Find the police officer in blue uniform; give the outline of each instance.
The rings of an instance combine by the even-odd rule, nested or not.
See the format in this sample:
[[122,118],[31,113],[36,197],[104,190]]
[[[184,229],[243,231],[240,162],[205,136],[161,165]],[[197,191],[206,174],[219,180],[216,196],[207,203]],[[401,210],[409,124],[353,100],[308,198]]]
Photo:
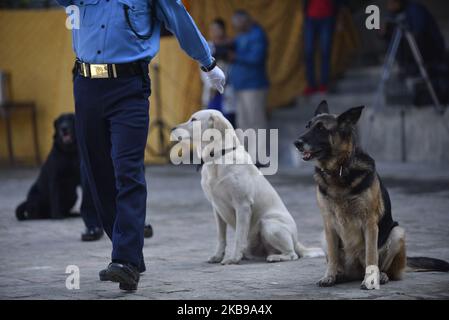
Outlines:
[[212,57],[208,45],[180,0],[56,0],[63,6],[75,5],[79,10],[79,28],[72,28],[73,46],[77,58],[75,64],[77,72],[74,82],[75,109],[78,140],[85,171],[95,207],[105,231],[112,241],[112,261],[106,269],[100,271],[100,280],[118,282],[121,290],[136,290],[140,275],[145,269],[143,246],[147,191],[144,170],[144,152],[148,135],[150,82],[147,65],[158,52],[160,43],[160,32],[162,24],[175,35],[183,50],[200,64],[202,70],[215,88],[222,93],[225,80],[225,76]]

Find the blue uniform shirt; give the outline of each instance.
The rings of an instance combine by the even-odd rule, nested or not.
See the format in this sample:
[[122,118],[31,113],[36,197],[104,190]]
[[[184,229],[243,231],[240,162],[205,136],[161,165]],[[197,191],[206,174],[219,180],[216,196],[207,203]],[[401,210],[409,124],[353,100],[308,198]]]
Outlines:
[[235,59],[230,68],[229,82],[235,90],[262,89],[266,88],[269,84],[266,72],[266,63],[268,51],[268,40],[262,28],[255,23],[248,32],[238,35],[234,41],[235,51]]
[[[64,6],[75,5],[79,7],[80,19],[80,29],[72,29],[73,48],[77,57],[82,61],[90,63],[124,63],[139,60],[150,60],[159,52],[161,23],[176,36],[183,50],[202,65],[207,66],[212,63],[211,53],[206,41],[199,31],[190,15],[179,0],[57,0],[60,5]],[[151,35],[150,39],[141,39],[138,35],[144,36]],[[126,18],[125,5],[128,9],[129,24]],[[151,12],[154,7],[156,12]],[[154,6],[151,2],[156,1]]]

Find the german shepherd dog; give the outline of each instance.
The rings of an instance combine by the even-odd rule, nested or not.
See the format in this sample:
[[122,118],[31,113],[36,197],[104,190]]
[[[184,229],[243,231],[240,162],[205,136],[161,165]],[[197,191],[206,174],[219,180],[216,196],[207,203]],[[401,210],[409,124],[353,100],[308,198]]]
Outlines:
[[336,283],[345,281],[362,280],[361,289],[378,289],[380,284],[384,284],[390,280],[399,280],[407,266],[420,271],[449,271],[449,263],[442,260],[422,257],[406,258],[405,231],[392,219],[390,198],[388,193],[376,171],[374,160],[357,146],[355,135],[355,127],[362,113],[363,106],[352,108],[337,116],[329,113],[327,101],[322,101],[316,110],[315,115],[307,124],[306,131],[294,143],[305,161],[314,160],[316,164],[314,177],[317,185],[317,199],[324,222],[324,231],[326,244],[327,270],[317,284],[322,287],[332,286]]

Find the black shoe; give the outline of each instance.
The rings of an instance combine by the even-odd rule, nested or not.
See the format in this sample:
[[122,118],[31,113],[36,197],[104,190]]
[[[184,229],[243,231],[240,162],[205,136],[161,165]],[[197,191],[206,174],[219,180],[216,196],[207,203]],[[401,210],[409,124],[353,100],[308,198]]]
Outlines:
[[[108,267],[99,271],[99,277],[100,281],[111,281],[111,280],[108,275]],[[147,270],[144,268],[139,270],[140,274],[144,273]]]
[[140,278],[140,274],[137,268],[132,265],[128,263],[123,263],[111,262],[105,270],[101,270],[99,274],[101,281],[107,281],[118,282],[120,290],[133,291],[137,290],[137,286]]
[[100,281],[111,281],[111,280],[108,276],[108,272],[109,264],[108,267],[104,269],[100,270],[99,275]]
[[103,229],[96,227],[92,228],[87,228],[85,232],[83,234],[82,232],[81,239],[83,241],[95,241],[100,239],[103,235]]
[[151,238],[153,235],[153,229],[151,225],[149,224],[147,224],[144,228],[144,237],[147,238]]

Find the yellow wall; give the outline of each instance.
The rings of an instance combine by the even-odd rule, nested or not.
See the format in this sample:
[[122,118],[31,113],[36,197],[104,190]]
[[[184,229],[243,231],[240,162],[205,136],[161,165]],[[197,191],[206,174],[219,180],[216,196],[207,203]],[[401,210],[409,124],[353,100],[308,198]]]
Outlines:
[[[37,103],[39,135],[42,157],[46,156],[51,147],[53,131],[53,121],[61,112],[74,112],[72,91],[71,70],[75,58],[72,51],[70,31],[65,28],[65,14],[63,10],[53,10],[0,10],[0,68],[12,73],[12,90],[14,100],[33,100]],[[271,85],[269,99],[270,108],[284,105],[294,99],[304,86],[304,72],[302,52],[302,21],[301,2],[297,0],[272,1],[268,0],[228,0],[224,1],[196,0],[188,2],[190,11],[202,32],[207,36],[207,24],[216,17],[222,17],[230,24],[231,15],[236,8],[246,8],[266,30],[270,43],[268,69]],[[182,52],[174,37],[162,39],[160,53],[153,63],[159,62],[161,73],[162,116],[169,126],[185,120],[194,111],[200,107],[201,86],[198,64]],[[24,113],[13,113],[14,148],[17,158],[33,160],[33,152],[29,114]],[[334,50],[332,58],[334,72],[342,69],[350,53],[355,48],[356,38],[350,18],[346,13],[342,29],[336,33]],[[5,124],[0,119],[0,161],[7,158],[4,129]],[[152,131],[149,138],[149,144],[157,148],[156,132]],[[151,120],[155,119],[154,89],[151,98]],[[147,162],[160,162],[164,160],[152,157],[147,153]]]
[[[73,110],[73,102],[70,83],[71,79],[71,64],[74,58],[72,53],[70,33],[64,26],[65,22],[65,15],[62,10],[54,11],[0,11],[0,69],[10,72],[12,76],[12,92],[14,100],[32,100],[37,103],[38,113],[38,127],[42,153],[46,154],[49,150],[52,138],[52,121],[59,113]],[[29,113],[24,112],[19,114],[15,112],[13,126],[14,138],[13,143],[16,156],[21,157],[31,158],[33,154]],[[4,123],[0,121],[0,155],[3,159],[6,154]]]
[[[65,14],[63,10],[33,11],[9,11],[0,10],[0,69],[12,73],[12,88],[14,100],[32,100],[36,102],[38,111],[38,126],[41,151],[44,158],[51,148],[53,131],[53,120],[61,113],[74,111],[71,74],[74,58],[72,50],[70,31],[65,28]],[[183,54],[174,38],[163,38],[161,44],[161,50],[155,62],[160,62],[163,115],[169,125],[174,125],[184,119],[194,110],[199,109],[201,87],[197,63],[193,61]],[[13,117],[13,144],[16,157],[26,162],[33,161],[33,147],[29,114],[25,112],[14,112]],[[5,124],[0,119],[0,160],[7,159],[7,153],[5,137]],[[157,147],[156,131],[151,133],[149,143]],[[151,98],[151,120],[154,120],[154,93]],[[161,160],[147,154],[147,162],[160,162]]]

